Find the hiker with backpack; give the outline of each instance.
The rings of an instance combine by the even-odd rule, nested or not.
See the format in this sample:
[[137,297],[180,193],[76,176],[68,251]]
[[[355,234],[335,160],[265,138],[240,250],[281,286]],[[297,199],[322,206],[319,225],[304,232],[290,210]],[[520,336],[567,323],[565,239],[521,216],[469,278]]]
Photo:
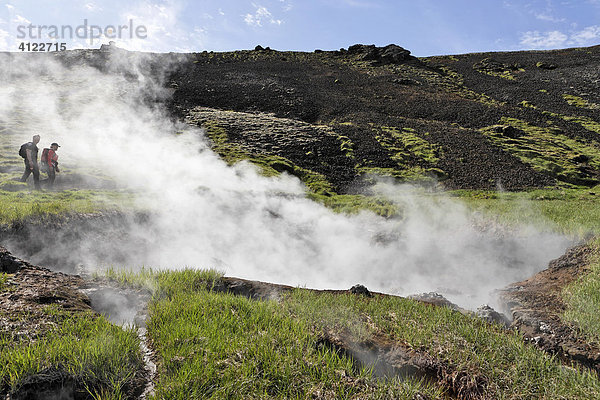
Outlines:
[[48,188],[52,188],[54,184],[56,173],[60,172],[58,165],[58,156],[56,152],[60,146],[56,143],[52,143],[50,148],[44,148],[42,153],[41,160],[41,169],[48,174],[48,178],[46,180]]
[[25,170],[23,175],[20,180],[22,182],[26,182],[30,174],[33,173],[34,186],[36,190],[40,190],[40,178],[38,162],[37,163],[38,149],[37,145],[40,140],[40,135],[34,135],[31,142],[26,143],[22,145],[20,149],[19,154],[24,160],[25,166]]

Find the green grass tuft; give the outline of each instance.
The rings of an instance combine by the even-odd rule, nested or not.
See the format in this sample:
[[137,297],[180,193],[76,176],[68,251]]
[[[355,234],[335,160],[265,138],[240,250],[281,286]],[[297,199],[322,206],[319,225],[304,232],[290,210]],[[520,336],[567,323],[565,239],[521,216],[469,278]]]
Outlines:
[[428,355],[441,362],[449,373],[466,373],[471,377],[482,377],[485,384],[485,395],[490,398],[555,398],[586,399],[600,396],[600,381],[589,371],[563,367],[557,359],[529,345],[516,333],[443,307],[434,307],[412,300],[389,296],[369,298],[348,294],[317,293],[302,289],[297,289],[283,296],[280,302],[251,300],[243,297],[209,291],[219,275],[213,272],[193,271],[160,272],[147,270],[138,277],[133,274],[119,275],[127,282],[145,282],[156,289],[149,311],[148,334],[159,357],[159,374],[155,398],[304,398],[317,397],[349,399],[413,398],[417,393],[438,398],[444,397],[441,387],[432,382],[374,378],[368,364],[357,370],[354,360],[319,343],[323,330],[345,332],[359,342],[375,335],[382,335]]
[[10,335],[0,331],[0,387],[7,388],[12,393],[16,393],[26,382],[53,375],[58,379],[57,384],[71,380],[78,388],[85,388],[93,398],[121,398],[125,390],[131,387],[143,367],[143,360],[136,331],[132,328],[123,329],[109,323],[106,319],[89,314],[70,316],[59,313],[56,327],[44,337],[32,343],[15,344]]
[[317,294],[302,290],[297,290],[283,303],[292,314],[323,328],[348,329],[360,340],[375,332],[384,332],[412,348],[421,350],[442,360],[457,371],[468,371],[470,376],[484,376],[488,384],[485,398],[559,398],[582,399],[593,398],[600,395],[600,383],[592,372],[564,369],[558,360],[524,343],[522,338],[514,332],[507,332],[499,327],[443,307],[434,307],[407,299],[388,297],[370,299],[353,295]]
[[122,283],[141,284],[153,290],[155,294],[149,307],[150,318],[147,324],[148,335],[159,358],[158,379],[154,398],[184,399],[259,398],[284,399],[292,398],[299,399],[318,397],[346,399],[354,398],[379,399],[389,398],[412,399],[418,394],[440,398],[443,392],[436,385],[412,379],[376,381],[368,368],[357,369],[353,359],[320,344],[321,335],[310,321],[293,315],[290,310],[273,301],[255,301],[243,297],[208,291],[222,275],[213,271],[186,270],[166,272],[146,269],[139,273],[108,271],[108,276]]
[[68,190],[57,192],[47,192],[29,191],[9,192],[0,190],[0,224],[7,224],[24,221],[30,219],[41,220],[45,218],[61,214],[78,213],[94,213],[100,211],[118,210],[133,204],[133,198],[131,194],[124,192],[110,191]]
[[308,193],[308,198],[321,203],[335,212],[349,214],[356,214],[362,211],[368,210],[373,212],[378,215],[385,217],[391,217],[397,215],[399,211],[398,207],[387,199],[370,196],[360,195],[334,195],[326,196],[312,193]]

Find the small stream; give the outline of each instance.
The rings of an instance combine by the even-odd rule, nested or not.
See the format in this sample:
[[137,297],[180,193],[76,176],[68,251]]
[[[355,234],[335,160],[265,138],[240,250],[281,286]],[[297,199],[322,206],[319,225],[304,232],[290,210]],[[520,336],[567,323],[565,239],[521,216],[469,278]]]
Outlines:
[[157,367],[153,360],[154,356],[153,350],[148,345],[147,331],[145,322],[148,316],[147,309],[147,305],[150,300],[151,296],[149,292],[145,290],[136,289],[113,286],[105,281],[101,281],[97,286],[81,289],[90,299],[92,308],[99,313],[105,316],[108,320],[114,324],[126,327],[135,327],[140,341],[140,347],[143,355],[144,367],[146,374],[146,381],[141,394],[138,398],[141,400],[145,400],[150,396],[154,394],[154,382],[157,372]]

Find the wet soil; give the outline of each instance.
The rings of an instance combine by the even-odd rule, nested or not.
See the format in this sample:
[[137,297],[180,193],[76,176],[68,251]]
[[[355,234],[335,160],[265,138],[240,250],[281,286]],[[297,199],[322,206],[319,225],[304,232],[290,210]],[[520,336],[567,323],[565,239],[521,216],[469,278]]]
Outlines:
[[[90,299],[78,290],[84,284],[84,280],[78,276],[69,275],[32,265],[13,256],[4,248],[0,246],[0,266],[3,272],[10,274],[6,289],[0,291],[0,307],[2,314],[0,318],[0,329],[10,333],[11,337],[17,341],[23,340],[28,341],[33,340],[53,326],[44,310],[46,305],[56,305],[61,309],[74,313],[91,312]],[[28,314],[28,318],[24,320],[18,318],[23,314]]]

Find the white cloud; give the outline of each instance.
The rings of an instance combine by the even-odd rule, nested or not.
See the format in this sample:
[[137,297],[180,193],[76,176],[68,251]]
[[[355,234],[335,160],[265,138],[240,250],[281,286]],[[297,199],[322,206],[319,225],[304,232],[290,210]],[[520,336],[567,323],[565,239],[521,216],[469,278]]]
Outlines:
[[167,0],[155,2],[145,1],[137,4],[122,14],[124,21],[133,20],[135,26],[144,26],[147,31],[146,38],[140,37],[113,39],[118,46],[132,51],[177,52],[190,52],[203,48],[202,41],[203,37],[198,31],[194,31],[185,26],[181,21],[180,15],[183,9],[182,5],[177,1]]
[[579,45],[583,45],[598,44],[593,42],[597,42],[600,38],[600,25],[592,26],[587,27],[580,31],[574,33],[571,37],[572,42]]
[[219,7],[218,12],[221,16],[225,16],[225,12],[220,8]]
[[553,16],[549,13],[538,13],[534,14],[536,19],[549,22],[557,23],[567,21],[563,18],[558,18]]
[[542,32],[536,31],[529,31],[522,34],[520,44],[529,48],[550,48],[563,46],[567,43],[568,39],[567,35],[559,31]]
[[257,9],[254,14],[247,13],[244,19],[247,25],[257,27],[262,27],[263,23],[267,23],[277,25],[281,25],[284,21],[277,19],[275,19],[271,13],[266,7],[261,6],[257,6],[253,4]]
[[93,12],[102,11],[102,8],[96,4],[91,2],[85,4],[85,7],[88,11]]
[[280,1],[282,4],[283,10],[284,12],[288,12],[292,10],[293,9],[293,5],[291,1],[287,0],[280,0]]
[[4,30],[0,29],[0,51],[9,51],[8,39],[9,37],[9,32],[8,32]]
[[20,15],[16,15],[12,18],[11,23],[19,25],[27,25],[31,24],[31,21],[24,17]]
[[521,35],[520,45],[530,48],[544,49],[551,48],[557,48],[571,46],[586,46],[598,44],[600,41],[600,25],[592,25],[577,31],[572,31],[568,33],[564,33],[559,31],[551,31],[547,32],[531,31],[526,32]]

